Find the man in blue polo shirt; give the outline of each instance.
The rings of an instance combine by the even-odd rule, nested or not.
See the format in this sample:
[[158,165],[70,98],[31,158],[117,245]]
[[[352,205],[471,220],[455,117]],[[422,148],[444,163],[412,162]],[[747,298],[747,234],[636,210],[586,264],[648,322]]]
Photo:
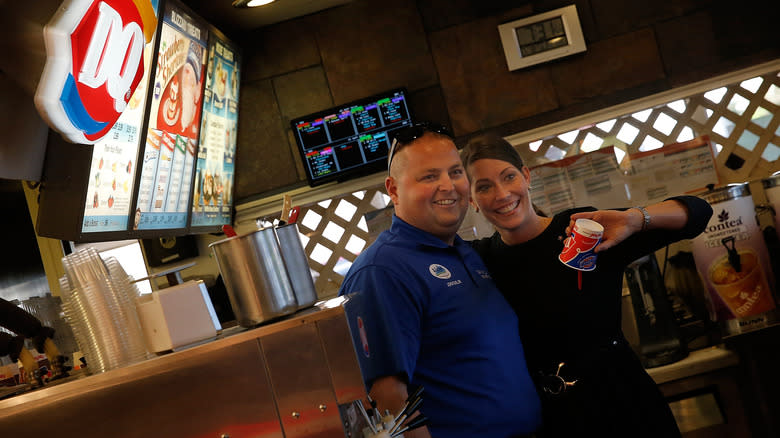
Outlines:
[[456,235],[468,208],[469,184],[454,142],[443,127],[420,123],[398,132],[390,149],[388,160],[389,175],[384,185],[396,208],[391,227],[357,258],[342,284],[340,295],[352,295],[355,303],[348,312],[363,376],[380,412],[397,412],[412,389],[425,387],[420,412],[430,419],[427,427],[404,433],[405,437],[470,437],[520,437],[532,434],[540,424],[540,403],[526,366],[515,314],[496,287],[477,253]]

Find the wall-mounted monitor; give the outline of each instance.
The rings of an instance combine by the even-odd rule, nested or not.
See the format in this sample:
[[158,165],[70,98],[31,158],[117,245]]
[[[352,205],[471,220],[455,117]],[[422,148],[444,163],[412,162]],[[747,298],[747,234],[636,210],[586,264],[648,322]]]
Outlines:
[[178,1],[168,0],[165,4],[157,52],[157,62],[151,78],[151,98],[143,159],[139,165],[138,185],[131,217],[133,230],[150,230],[149,235],[157,236],[160,229],[172,234],[185,234],[188,222],[192,188],[192,181],[200,136],[200,124],[207,55],[208,24]]
[[221,226],[231,223],[233,203],[234,161],[236,151],[241,60],[239,47],[215,29],[211,29],[209,37],[209,53],[207,63],[199,148],[197,153],[194,182],[191,189],[193,193],[189,231],[195,233],[218,231]]
[[[137,175],[136,171],[141,159],[140,153],[144,138],[144,129],[148,112],[149,86],[151,71],[156,59],[155,47],[160,33],[160,22],[150,42],[144,47],[143,56],[144,74],[121,115],[105,136],[91,146],[66,142],[59,135],[49,135],[44,173],[47,183],[41,186],[36,230],[42,236],[81,242],[89,242],[128,239]],[[158,0],[152,0],[151,4],[159,21],[162,9]],[[105,38],[114,38],[106,33]]]
[[[135,187],[135,177],[139,151],[143,135],[142,129],[145,116],[150,71],[153,64],[153,52],[159,32],[155,32],[152,42],[146,45],[143,55],[144,73],[138,86],[128,103],[127,107],[106,136],[94,144],[81,229],[81,233],[98,234],[127,231],[132,199]],[[154,2],[153,8],[157,13],[157,2]]]
[[343,181],[381,171],[386,170],[386,162],[393,131],[413,123],[406,89],[399,88],[291,120],[291,125],[310,187],[333,181]]
[[92,147],[67,142],[59,135],[49,135],[43,175],[46,183],[41,185],[37,227],[38,235],[83,243],[90,242],[177,236],[215,231],[232,220],[233,166],[236,144],[240,57],[236,46],[179,0],[151,0],[158,15],[158,26],[153,40],[144,50],[144,76],[123,113],[107,135]]

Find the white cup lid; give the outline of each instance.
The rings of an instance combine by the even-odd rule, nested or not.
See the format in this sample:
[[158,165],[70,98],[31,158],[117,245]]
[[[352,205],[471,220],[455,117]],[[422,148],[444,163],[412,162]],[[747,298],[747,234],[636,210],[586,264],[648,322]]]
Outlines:
[[590,237],[599,235],[603,235],[604,228],[602,225],[595,221],[588,219],[582,218],[575,221],[575,226],[579,233],[586,235]]

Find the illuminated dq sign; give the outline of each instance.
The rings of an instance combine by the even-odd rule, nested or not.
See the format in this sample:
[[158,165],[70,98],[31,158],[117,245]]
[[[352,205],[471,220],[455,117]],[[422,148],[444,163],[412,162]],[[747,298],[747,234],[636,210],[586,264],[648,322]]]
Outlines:
[[101,139],[112,127],[124,110],[144,74],[143,56],[144,46],[151,41],[157,26],[155,11],[150,0],[66,0],[44,29],[47,61],[35,95],[35,103],[40,113],[50,126],[71,142],[91,144]]

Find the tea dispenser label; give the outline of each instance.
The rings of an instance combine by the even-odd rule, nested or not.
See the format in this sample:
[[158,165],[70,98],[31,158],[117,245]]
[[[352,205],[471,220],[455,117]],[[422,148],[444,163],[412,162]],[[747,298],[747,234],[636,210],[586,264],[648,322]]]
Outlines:
[[727,325],[732,332],[740,332],[749,326],[766,323],[766,317],[757,317],[773,310],[776,306],[773,294],[773,281],[768,253],[762,235],[755,218],[755,207],[750,195],[713,204],[714,214],[703,233],[693,240],[693,250],[697,268],[710,294],[713,316],[718,321],[731,321]]

